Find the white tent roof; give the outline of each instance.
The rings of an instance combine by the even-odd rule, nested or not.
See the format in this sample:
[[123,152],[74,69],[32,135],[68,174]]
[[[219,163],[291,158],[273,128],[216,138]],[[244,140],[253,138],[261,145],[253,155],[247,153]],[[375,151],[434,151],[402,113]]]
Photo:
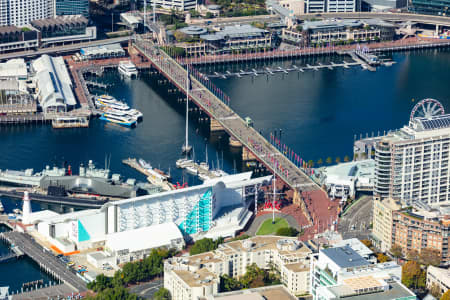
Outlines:
[[172,240],[183,238],[183,236],[178,227],[175,223],[171,222],[169,223],[159,224],[126,231],[106,235],[106,247],[115,252],[127,249],[131,252],[134,252],[146,249],[156,248],[168,245],[170,245]]
[[64,61],[62,57],[51,57],[47,55],[44,55],[34,61],[32,65],[37,74],[37,81],[40,92],[41,100],[41,105],[45,108],[49,106],[63,106],[68,105],[72,106],[76,105],[76,100],[72,90],[72,83]]

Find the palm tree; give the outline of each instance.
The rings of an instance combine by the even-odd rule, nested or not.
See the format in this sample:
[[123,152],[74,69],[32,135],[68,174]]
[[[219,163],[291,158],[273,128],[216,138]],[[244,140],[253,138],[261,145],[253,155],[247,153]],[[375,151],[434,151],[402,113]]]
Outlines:
[[357,161],[359,157],[359,155],[360,154],[356,153],[354,155],[354,160]]
[[323,162],[322,158],[319,158],[317,162],[317,163],[319,166],[323,164]]
[[308,163],[308,165],[311,169],[314,165],[314,161],[313,160],[309,160]]
[[336,158],[335,162],[338,163],[342,162],[341,161],[340,157],[336,157]]
[[347,154],[344,158],[344,162],[349,162],[350,159],[348,155]]
[[327,157],[326,162],[327,164],[331,164],[332,162],[332,158],[331,157]]

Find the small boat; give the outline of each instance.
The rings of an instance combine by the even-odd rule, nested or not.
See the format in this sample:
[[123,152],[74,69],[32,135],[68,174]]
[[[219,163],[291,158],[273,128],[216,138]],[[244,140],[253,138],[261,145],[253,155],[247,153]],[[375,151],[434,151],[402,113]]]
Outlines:
[[117,124],[128,127],[132,127],[136,125],[136,120],[133,118],[112,112],[105,112],[99,119],[109,122]]
[[63,128],[88,128],[89,126],[89,119],[86,117],[65,116],[60,116],[52,120],[52,128],[58,129]]
[[138,72],[136,66],[130,61],[120,61],[119,64],[118,69],[119,73],[127,77],[132,78],[136,78],[138,74]]
[[176,167],[179,168],[183,168],[185,166],[193,163],[193,160],[185,158],[181,158],[176,161]]
[[143,167],[145,169],[152,169],[152,167],[149,163],[142,159],[139,159],[138,161],[141,167]]
[[196,168],[191,165],[188,165],[184,167],[188,173],[189,173],[193,175],[198,175],[198,170]]

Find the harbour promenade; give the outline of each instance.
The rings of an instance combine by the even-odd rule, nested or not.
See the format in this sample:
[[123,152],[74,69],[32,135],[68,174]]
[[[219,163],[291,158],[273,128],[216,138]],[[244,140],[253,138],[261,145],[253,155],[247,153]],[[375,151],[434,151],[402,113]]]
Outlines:
[[[272,172],[292,189],[296,191],[311,191],[319,189],[319,186],[313,181],[309,177],[252,127],[247,125],[247,123],[216,95],[207,88],[194,76],[190,75],[190,84],[189,95],[191,100],[213,119],[217,121],[229,135],[238,141],[262,163]],[[187,86],[187,70],[176,61],[163,51],[158,48],[151,40],[145,39],[137,35],[134,44],[137,50],[147,57],[156,69],[182,91],[186,94]]]
[[[207,55],[189,58],[181,58],[180,62],[184,65],[190,64],[194,65],[222,63],[234,62],[253,61],[277,59],[291,59],[299,57],[303,57],[319,55],[346,54],[355,50],[355,45],[341,45],[339,46],[334,45],[326,47],[319,47],[315,48],[311,47],[300,47],[281,50],[275,50],[251,53]],[[366,44],[361,44],[368,47],[370,52],[390,52],[410,50],[444,47],[450,47],[450,40],[428,39],[413,37],[395,41],[389,41]]]
[[8,232],[4,232],[0,234],[0,238],[4,240],[18,248],[37,263],[41,268],[62,282],[74,292],[83,292],[87,290],[85,282],[80,278],[78,277],[50,252],[46,250],[32,239],[29,235],[16,231],[12,231]]

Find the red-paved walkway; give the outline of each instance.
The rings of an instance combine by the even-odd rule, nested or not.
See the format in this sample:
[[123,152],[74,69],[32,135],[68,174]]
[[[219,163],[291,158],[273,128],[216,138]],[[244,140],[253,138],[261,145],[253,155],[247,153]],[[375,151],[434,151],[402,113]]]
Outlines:
[[[290,189],[283,191],[284,184],[277,181],[277,194],[282,193],[283,195],[281,198],[282,206],[279,212],[289,215],[295,218],[300,227],[304,229],[304,234],[299,238],[302,240],[308,240],[313,238],[315,234],[323,232],[328,229],[331,229],[334,222],[338,221],[339,200],[331,201],[323,190],[316,190],[302,193],[302,197],[313,220],[313,225],[309,224],[308,220],[300,207],[292,202],[293,196],[293,190]],[[258,210],[257,217],[267,214],[272,214],[271,209],[263,210],[264,204],[261,204]],[[266,192],[270,200],[271,200],[272,187],[266,188]],[[338,228],[335,224],[334,229]],[[278,195],[277,200],[280,198]]]

